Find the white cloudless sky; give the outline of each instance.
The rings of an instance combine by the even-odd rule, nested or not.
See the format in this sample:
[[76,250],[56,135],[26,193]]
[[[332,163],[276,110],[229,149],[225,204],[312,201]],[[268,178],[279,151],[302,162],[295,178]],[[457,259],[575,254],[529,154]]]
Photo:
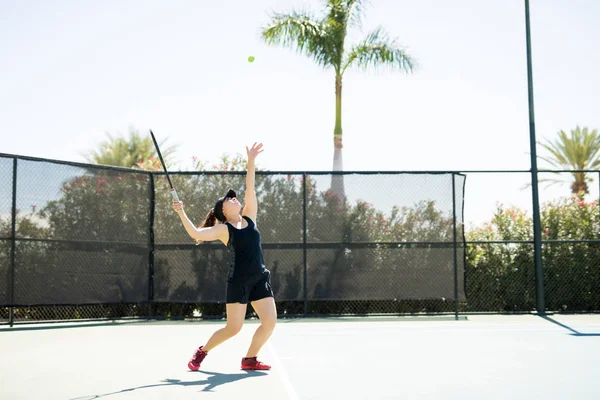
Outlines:
[[[231,2],[134,0],[80,1],[0,0],[0,103],[1,153],[83,162],[85,154],[107,138],[106,134],[126,134],[131,126],[145,133],[150,128],[168,145],[177,145],[178,169],[190,169],[192,156],[213,162],[223,153],[244,153],[244,145],[261,140],[266,146],[259,160],[260,167],[272,170],[328,170],[332,169],[334,112],[334,74],[293,51],[265,45],[260,39],[260,28],[268,22],[270,11],[286,12],[296,8],[321,12],[323,0],[235,0]],[[343,91],[344,170],[429,170],[526,169],[530,168],[525,39],[524,1],[518,0],[420,0],[371,0],[362,29],[350,31],[350,44],[380,25],[418,60],[418,68],[409,75],[382,69],[346,72]],[[600,2],[593,0],[531,0],[536,129],[538,139],[553,138],[559,130],[570,130],[577,125],[600,128],[600,51]],[[518,189],[529,180],[527,175],[468,175],[465,210],[467,221],[481,221],[489,217],[497,201],[530,209],[531,192]],[[542,200],[568,193],[568,184],[542,191]],[[251,54],[257,59],[252,64],[246,60]],[[594,183],[591,197],[599,195]]]

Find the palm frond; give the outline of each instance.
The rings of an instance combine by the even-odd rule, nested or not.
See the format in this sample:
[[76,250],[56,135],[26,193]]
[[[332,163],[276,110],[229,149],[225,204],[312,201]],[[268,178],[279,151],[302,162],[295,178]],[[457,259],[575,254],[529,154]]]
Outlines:
[[562,169],[562,168],[564,165],[560,163],[559,163],[551,158],[544,156],[539,156],[537,157],[543,160],[552,166],[553,168],[558,169]]
[[553,160],[553,165],[563,167],[567,169],[587,169],[600,167],[600,136],[597,130],[590,131],[587,127],[582,129],[578,126],[571,131],[569,136],[562,130],[558,132],[558,138],[553,141],[546,139],[545,143],[539,143],[550,155]]
[[[555,167],[563,169],[580,170],[588,170],[600,167],[600,137],[597,130],[590,131],[587,127],[581,128],[579,126],[571,130],[569,135],[562,130],[558,132],[558,138],[551,140],[546,139],[544,143],[538,143],[548,152],[548,157],[540,157],[544,160]],[[572,182],[571,187],[572,193],[578,193],[582,190],[587,193],[587,183],[594,180],[587,172],[572,172]]]
[[407,72],[412,72],[416,65],[416,61],[402,48],[398,45],[396,40],[390,40],[387,34],[381,27],[372,32],[360,43],[354,46],[347,55],[346,61],[342,69],[342,74],[350,65],[355,65],[361,68],[365,69],[372,66],[384,65]]
[[365,8],[371,2],[368,0],[326,0],[326,11],[328,20],[346,28],[349,27],[355,27],[360,28],[362,24]]
[[597,169],[600,165],[600,136],[597,129],[595,129],[590,132],[586,126],[582,132],[584,137],[585,145],[585,151],[586,167],[592,169]]
[[349,15],[348,0],[327,0],[326,5],[326,14],[322,22],[326,32],[325,36],[327,39],[325,43],[326,53],[330,56],[332,64],[336,68],[336,73],[340,73],[341,69],[347,32]]
[[289,14],[273,14],[271,21],[267,26],[262,29],[261,36],[264,41],[269,45],[279,45],[294,49],[311,57],[321,66],[327,66],[331,64],[331,56],[327,50],[327,43],[328,41],[327,32],[323,23],[318,21],[310,14],[303,12],[297,12],[295,11]]
[[348,17],[347,0],[327,0],[326,7],[327,20],[329,24],[336,24],[342,26],[347,26]]
[[[108,140],[100,143],[98,147],[86,154],[87,161],[97,164],[127,167],[129,168],[135,166],[138,161],[145,161],[153,157],[157,157],[156,149],[151,138],[142,136],[138,131],[131,128],[128,139],[124,136],[116,137],[107,132]],[[165,147],[165,138],[160,145],[165,163],[169,165],[173,154],[176,150],[175,146]]]
[[569,162],[566,156],[567,151],[562,141],[558,140],[554,142],[547,140],[546,143],[539,143],[546,151],[550,153],[551,158],[542,158],[550,162],[555,166],[564,167],[569,166]]
[[369,5],[370,1],[368,0],[347,0],[348,6],[348,16],[349,14],[348,22],[349,26],[360,28],[362,25],[365,8]]
[[[567,182],[563,179],[564,180],[558,179],[545,178],[543,179],[539,179],[538,182],[539,184],[547,182],[549,182],[548,184],[544,186],[545,189],[557,184],[567,184]],[[531,187],[532,186],[531,182],[521,185],[520,189],[523,190]]]

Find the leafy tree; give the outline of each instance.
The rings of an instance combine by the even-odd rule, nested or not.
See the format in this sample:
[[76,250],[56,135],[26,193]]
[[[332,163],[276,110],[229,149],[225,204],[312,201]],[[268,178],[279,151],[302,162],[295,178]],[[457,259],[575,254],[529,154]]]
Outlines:
[[[114,137],[108,134],[108,139],[100,144],[98,149],[92,150],[86,155],[86,159],[92,163],[104,165],[125,167],[129,168],[138,166],[149,160],[157,159],[158,155],[151,137],[147,135],[142,136],[137,130],[131,128],[129,132],[129,137]],[[171,157],[176,149],[173,147],[164,147],[165,140],[159,144],[164,161],[169,167],[171,162]]]
[[[22,239],[37,238],[44,234],[46,229],[39,224],[40,217],[34,205],[31,210],[17,210],[15,222],[17,238]],[[11,256],[12,240],[0,240],[0,280],[6,284],[0,285],[0,304],[10,302],[10,292],[8,282],[10,282]],[[44,252],[36,249],[34,244],[30,242],[18,242],[18,251],[30,254],[33,259],[40,259]],[[12,213],[5,218],[0,218],[0,236],[10,238],[12,234]],[[32,266],[27,263],[20,262],[22,258],[17,258],[18,263],[16,285],[21,285],[26,282],[18,279],[19,274],[26,274]],[[25,289],[20,291],[15,291],[15,303],[20,300],[18,294],[25,293]]]
[[[467,266],[466,277],[468,298],[467,311],[532,311],[535,307],[535,282],[533,266],[532,219],[523,211],[518,208],[499,205],[494,216],[490,222],[471,230],[467,234]],[[544,242],[542,250],[546,304],[547,310],[587,311],[600,309],[600,295],[597,289],[600,284],[600,245],[587,240],[600,238],[600,215],[597,201],[588,203],[576,197],[571,197],[548,202],[541,206],[542,241],[558,240],[563,242]],[[485,241],[513,241],[513,243],[480,243]],[[526,243],[515,243],[515,241],[526,241]]]

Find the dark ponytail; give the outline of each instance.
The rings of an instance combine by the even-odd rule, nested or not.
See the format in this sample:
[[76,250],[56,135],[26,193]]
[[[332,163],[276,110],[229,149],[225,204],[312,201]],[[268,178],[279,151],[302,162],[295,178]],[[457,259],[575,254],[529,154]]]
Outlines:
[[211,227],[215,225],[217,220],[215,215],[214,208],[211,208],[202,224],[201,223],[200,228]]
[[[214,208],[211,208],[205,219],[202,223],[198,228],[205,228],[214,226],[216,223],[216,217],[214,212]],[[195,241],[197,245],[203,242],[201,240],[197,240]]]

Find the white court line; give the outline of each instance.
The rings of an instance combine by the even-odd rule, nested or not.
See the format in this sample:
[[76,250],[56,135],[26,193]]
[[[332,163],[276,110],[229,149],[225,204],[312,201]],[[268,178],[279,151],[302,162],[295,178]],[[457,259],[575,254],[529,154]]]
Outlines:
[[277,367],[277,370],[283,382],[283,385],[287,393],[290,400],[300,400],[297,394],[281,361],[273,345],[268,340],[267,344]]

